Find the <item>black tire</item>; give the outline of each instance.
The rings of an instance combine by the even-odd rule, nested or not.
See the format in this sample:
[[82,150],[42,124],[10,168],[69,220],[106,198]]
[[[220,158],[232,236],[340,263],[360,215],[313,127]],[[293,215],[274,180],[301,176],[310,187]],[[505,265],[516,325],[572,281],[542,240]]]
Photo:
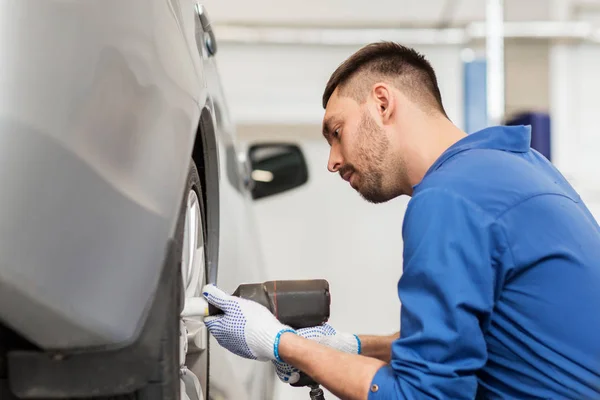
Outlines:
[[[152,362],[151,373],[147,385],[135,392],[116,396],[100,397],[89,397],[85,400],[180,400],[180,375],[179,344],[180,330],[179,326],[180,316],[183,309],[185,292],[183,288],[183,283],[181,270],[186,212],[188,195],[192,189],[196,192],[199,202],[202,219],[204,226],[203,232],[206,232],[205,213],[201,183],[195,163],[191,160],[175,232],[173,249],[177,256],[177,262],[167,263],[165,267],[173,269],[162,275],[170,282],[160,290],[167,290],[166,296],[156,296],[165,299],[167,312],[162,319],[162,331],[160,342],[155,344],[160,347],[159,357]],[[10,349],[26,347],[19,342],[23,341],[15,335],[11,331],[0,326],[0,400],[9,400],[16,399],[8,388],[6,359],[5,355]],[[204,400],[209,400],[208,387],[208,369],[209,349],[206,348],[206,370],[203,377],[199,377],[203,390]]]
[[[195,191],[199,204],[203,236],[202,241],[206,245],[207,241],[206,232],[206,210],[204,202],[204,194],[196,163],[191,159],[187,183],[182,204],[182,210],[178,224],[185,225],[186,200],[188,195],[192,190]],[[200,375],[197,376],[200,382],[203,391],[202,395],[204,400],[210,400],[209,368],[210,366],[210,340],[206,340],[206,349],[201,356],[195,355],[188,355],[187,361],[193,361],[199,358],[201,363],[205,364],[205,368]],[[183,311],[185,296],[185,289],[182,284],[182,273],[179,269],[179,298],[180,302],[178,310],[178,316]],[[208,278],[208,270],[205,264],[204,276]],[[183,232],[178,237],[181,243],[183,243]],[[181,269],[181,262],[179,264]]]
[[[180,334],[179,327],[180,315],[183,309],[185,292],[183,286],[181,270],[182,266],[181,261],[177,262],[177,279],[174,279],[174,284],[170,285],[170,298],[172,302],[169,309],[174,311],[166,316],[165,330],[160,344],[161,348],[161,358],[157,362],[154,379],[144,388],[139,391],[134,398],[138,400],[180,400],[179,338]],[[183,249],[184,233],[188,194],[194,189],[199,201],[202,221],[205,225],[203,195],[200,178],[194,161],[191,160],[187,180],[180,209],[175,236],[177,252],[180,261]],[[208,379],[204,380],[199,377],[202,385],[204,399],[208,400]],[[118,398],[118,400],[130,399],[131,397]],[[208,378],[208,369],[204,375]],[[207,349],[207,360],[209,350]]]

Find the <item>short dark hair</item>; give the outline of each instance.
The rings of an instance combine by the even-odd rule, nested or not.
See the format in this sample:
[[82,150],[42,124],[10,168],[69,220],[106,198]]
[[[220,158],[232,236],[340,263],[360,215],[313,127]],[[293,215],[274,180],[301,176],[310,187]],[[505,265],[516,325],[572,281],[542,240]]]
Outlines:
[[[443,114],[447,118],[434,70],[424,56],[413,49],[393,42],[379,42],[366,45],[348,58],[333,72],[326,86],[323,96],[323,108],[326,108],[327,104],[335,89],[339,87],[340,94],[349,95],[360,103],[362,103],[376,79],[391,79],[395,86],[404,93],[423,109],[428,112],[437,111]],[[372,78],[363,77],[355,83],[351,84],[352,79],[367,72]]]

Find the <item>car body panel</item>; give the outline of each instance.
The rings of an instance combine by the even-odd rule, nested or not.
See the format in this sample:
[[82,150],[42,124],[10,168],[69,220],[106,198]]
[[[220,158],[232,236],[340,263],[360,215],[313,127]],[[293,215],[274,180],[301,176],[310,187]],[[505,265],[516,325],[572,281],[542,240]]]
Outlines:
[[[207,254],[210,281],[232,292],[240,283],[265,280],[247,181],[249,176],[238,156],[234,126],[221,88],[216,62],[204,47],[194,0],[0,0],[0,285],[0,321],[44,350],[64,352],[124,346],[137,338],[155,291],[169,240],[173,234],[195,141],[204,141],[208,223]],[[272,366],[240,358],[219,347],[211,337],[211,366],[217,373],[211,375],[211,386],[238,399],[266,399],[272,388]],[[214,130],[215,137],[196,137],[201,119]]]
[[[55,349],[122,345],[135,338],[154,292],[179,206],[200,111],[198,103],[208,97],[200,67],[194,63],[169,0],[43,1],[25,0],[2,2],[0,30],[0,138],[3,168],[0,177],[4,194],[0,209],[2,290],[5,301],[0,301],[0,318],[40,347]],[[52,319],[52,329],[38,329],[43,313]]]

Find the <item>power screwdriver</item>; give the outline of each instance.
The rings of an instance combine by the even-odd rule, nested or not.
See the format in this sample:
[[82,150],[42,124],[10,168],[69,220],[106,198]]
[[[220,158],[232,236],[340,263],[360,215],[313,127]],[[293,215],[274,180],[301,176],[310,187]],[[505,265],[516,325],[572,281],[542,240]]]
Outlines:
[[[264,306],[281,322],[295,329],[310,327],[321,325],[328,321],[330,314],[330,299],[329,284],[326,280],[319,279],[317,280],[284,280],[268,281],[263,283],[243,284],[238,287],[232,295],[238,297],[254,301]],[[297,387],[307,386],[311,388],[309,395],[311,400],[325,400],[323,392],[318,383],[307,375],[301,372],[299,381],[291,385]],[[223,312],[209,303],[208,315],[217,315]]]

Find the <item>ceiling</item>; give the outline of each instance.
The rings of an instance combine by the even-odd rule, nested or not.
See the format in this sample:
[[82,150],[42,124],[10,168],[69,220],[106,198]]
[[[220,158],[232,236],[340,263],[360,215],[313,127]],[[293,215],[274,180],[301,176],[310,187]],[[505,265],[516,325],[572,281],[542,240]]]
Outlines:
[[[289,26],[399,27],[425,26],[429,27],[450,26],[459,26],[475,21],[484,21],[486,0],[372,0],[367,2],[363,0],[251,0],[206,0],[203,2],[214,24],[270,25]],[[551,20],[562,7],[572,11],[585,7],[598,7],[600,0],[504,0],[505,21]]]

